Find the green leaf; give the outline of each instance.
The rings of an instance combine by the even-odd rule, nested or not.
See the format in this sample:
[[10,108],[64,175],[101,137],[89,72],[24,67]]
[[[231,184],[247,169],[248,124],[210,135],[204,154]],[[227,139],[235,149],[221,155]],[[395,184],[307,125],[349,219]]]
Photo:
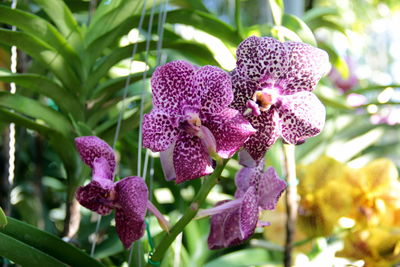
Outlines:
[[69,66],[66,61],[59,53],[44,42],[43,42],[31,35],[21,32],[12,31],[10,30],[0,29],[0,43],[2,43],[10,46],[14,45],[22,50],[40,62],[44,64],[45,67],[50,69],[61,81],[65,86],[72,91],[76,91],[80,89],[80,84],[78,79],[76,75]]
[[[73,246],[59,238],[49,233],[40,230],[30,225],[12,218],[8,217],[9,222],[6,227],[0,229],[1,239],[5,237],[12,239],[19,243],[18,245],[22,245],[27,250],[36,250],[50,258],[50,257],[58,262],[58,264],[62,263],[71,266],[103,266],[101,263],[92,258],[81,250]],[[0,246],[5,243],[6,244],[2,250],[0,247],[1,252],[11,250],[11,249],[6,242],[0,242]],[[29,258],[31,254],[26,252],[16,256],[22,258]],[[42,264],[37,266],[52,266],[42,262]],[[25,266],[36,266],[32,263]]]
[[50,0],[52,1],[44,0],[33,0],[40,6],[41,6],[46,13],[55,24],[67,40],[69,44],[77,50],[82,46],[82,35],[81,30],[78,24],[73,15],[66,4],[61,0]]
[[284,4],[283,0],[268,0],[269,4],[273,18],[275,24],[279,26],[282,22],[282,17],[284,13]]
[[293,15],[288,14],[284,14],[283,17],[282,25],[296,33],[302,40],[304,42],[314,46],[318,46],[317,45],[313,32],[310,29],[302,20],[297,17]]
[[[57,30],[54,26],[45,20],[37,16],[21,10],[16,9],[12,9],[8,7],[4,6],[0,6],[0,22],[1,22],[13,25],[27,33],[39,39],[44,42],[55,50],[59,52],[64,58],[69,60],[67,62],[77,70],[79,70],[80,62],[80,59],[74,50],[67,41]],[[79,74],[79,71],[78,72],[75,74]]]
[[[99,80],[106,75],[110,68],[120,61],[127,58],[131,57],[134,44],[118,48],[113,50],[109,55],[103,57],[91,74],[87,82],[87,87],[91,88],[96,85]],[[207,48],[206,46],[190,41],[177,41],[171,42],[165,41],[167,42],[163,42],[163,49],[172,49],[177,51],[186,56],[198,59],[199,60],[203,60],[205,64],[218,65],[211,52]],[[137,44],[137,48],[136,52],[138,54],[146,50],[146,42],[141,42]],[[157,42],[151,40],[149,50],[157,50]]]
[[311,22],[316,19],[322,18],[328,16],[337,16],[339,15],[339,11],[337,8],[333,7],[315,7],[305,12],[305,13],[302,18],[304,22],[308,24],[310,22]]
[[341,75],[342,77],[347,78],[349,75],[349,70],[346,61],[338,55],[338,54],[331,45],[328,44],[323,42],[321,42],[318,44],[319,48],[320,48],[324,50],[329,54],[330,62],[332,63],[333,67],[335,67]]
[[222,266],[237,267],[241,267],[257,265],[261,265],[275,263],[271,258],[267,250],[259,248],[252,248],[248,249],[244,249],[234,252],[226,254],[218,258],[213,260],[205,265],[205,267],[218,267]]
[[50,108],[45,106],[34,100],[17,94],[13,94],[6,92],[0,92],[0,106],[8,108],[25,115],[25,116],[34,118],[42,120],[52,129],[60,133],[65,136],[69,136],[72,130],[71,126],[66,118],[56,111]]
[[110,1],[102,1],[96,10],[86,35],[85,38],[85,48],[87,48],[96,40],[111,32],[121,24],[128,18],[132,17],[133,15],[141,12],[143,3],[143,0],[114,0]]
[[35,74],[16,74],[9,71],[9,70],[0,68],[0,80],[9,83],[13,82],[20,86],[21,86],[32,92],[35,92],[41,95],[46,96],[54,100],[57,105],[63,110],[72,114],[76,118],[81,118],[83,115],[83,107],[79,103],[77,98],[72,95],[62,87],[53,81],[44,76],[39,75]]
[[4,212],[0,206],[0,228],[6,226],[7,224],[8,223],[7,218]]
[[310,23],[307,23],[312,30],[314,31],[319,28],[325,28],[340,32],[341,33],[346,36],[347,36],[346,30],[344,26],[336,22],[330,20],[326,18],[322,17],[309,22]]
[[381,91],[385,89],[390,87],[395,88],[400,88],[400,84],[391,84],[387,85],[373,85],[361,88],[356,88],[350,91],[346,92],[346,94],[354,93],[358,93],[361,94],[366,92],[375,91]]
[[0,232],[0,255],[7,258],[23,266],[41,267],[46,266],[52,266],[56,267],[61,266],[69,266],[61,262],[53,257],[18,240],[11,237]]

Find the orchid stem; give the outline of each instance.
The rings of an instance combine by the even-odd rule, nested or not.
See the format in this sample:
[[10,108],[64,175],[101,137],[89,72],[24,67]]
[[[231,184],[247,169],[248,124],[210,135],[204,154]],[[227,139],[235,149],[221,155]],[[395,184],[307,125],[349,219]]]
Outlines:
[[284,143],[283,147],[285,159],[285,165],[287,186],[286,193],[286,213],[287,217],[286,224],[286,237],[284,249],[284,266],[288,267],[292,266],[292,252],[294,244],[294,239],[296,223],[298,207],[297,184],[296,172],[295,151],[295,145],[285,144]]
[[[211,190],[217,182],[228,160],[223,160],[222,164],[218,164],[214,171],[214,173],[208,177],[201,187],[197,194],[194,198],[190,206],[186,210],[184,214],[180,219],[171,229],[169,234],[165,234],[159,244],[156,248],[151,258],[151,262],[160,262],[166,252],[172,243],[176,238],[192,220],[196,215],[199,209],[204,202],[207,196]],[[146,266],[149,267],[153,265],[149,262]]]

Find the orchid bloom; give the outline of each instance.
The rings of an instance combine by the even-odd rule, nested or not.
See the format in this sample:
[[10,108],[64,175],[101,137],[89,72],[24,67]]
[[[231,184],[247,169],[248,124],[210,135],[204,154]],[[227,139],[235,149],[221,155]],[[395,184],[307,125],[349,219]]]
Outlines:
[[184,61],[173,61],[157,68],[151,79],[153,98],[153,110],[144,116],[143,127],[143,146],[155,152],[161,152],[160,157],[165,176],[168,180],[175,179],[177,183],[207,175],[213,172],[213,163],[210,157],[219,158],[230,158],[256,130],[252,127],[239,112],[227,107],[233,101],[233,94],[229,75],[217,67],[209,66],[198,68]]
[[125,248],[129,248],[133,242],[139,239],[143,236],[145,228],[145,223],[144,221],[147,208],[155,214],[164,227],[167,225],[166,221],[155,207],[148,200],[148,188],[144,181],[141,177],[131,176],[114,183],[114,176],[116,165],[116,161],[114,151],[106,142],[95,136],[83,136],[75,139],[77,149],[83,162],[92,169],[92,181],[85,186],[79,187],[76,193],[76,198],[81,205],[101,215],[108,215],[114,208],[116,212],[115,218],[116,222],[116,231]]
[[279,178],[275,170],[271,166],[265,173],[263,170],[264,166],[261,162],[256,168],[244,168],[238,172],[235,180],[237,188],[234,200],[227,200],[217,203],[216,207],[206,210],[200,211],[198,215],[200,217],[211,215],[211,227],[208,239],[208,245],[210,249],[217,249],[237,245],[242,243],[250,237],[254,232],[257,225],[262,226],[269,226],[268,222],[259,221],[259,216],[260,210],[270,210],[275,209],[280,196],[286,187],[286,183]]
[[316,87],[319,80],[330,68],[327,52],[304,43],[292,42],[282,42],[270,37],[258,37],[252,36],[243,41],[237,49],[237,61],[236,68],[231,74],[234,93],[234,100],[231,106],[246,116],[257,132],[248,139],[244,146],[247,151],[255,161],[261,160],[268,149],[276,142],[277,138],[281,136],[286,143],[293,144],[301,144],[308,138],[319,134],[325,123],[325,108],[315,95],[310,92]]

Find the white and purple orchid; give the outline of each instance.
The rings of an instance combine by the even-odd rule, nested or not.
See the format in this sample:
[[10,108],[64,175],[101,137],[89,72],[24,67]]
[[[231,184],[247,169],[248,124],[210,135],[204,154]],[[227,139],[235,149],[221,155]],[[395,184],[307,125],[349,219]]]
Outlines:
[[244,167],[237,173],[235,182],[237,187],[234,200],[227,200],[217,203],[216,207],[206,210],[200,211],[198,215],[200,217],[211,215],[211,227],[208,239],[208,245],[210,249],[217,249],[241,244],[253,234],[257,225],[262,226],[266,226],[270,223],[258,220],[260,210],[270,210],[275,209],[280,196],[286,187],[286,182],[279,178],[276,172],[272,167],[268,168],[266,172],[263,171],[264,165],[262,160],[259,165],[253,168]]
[[157,209],[148,200],[148,188],[144,181],[141,177],[132,176],[124,178],[114,184],[114,174],[116,166],[116,161],[113,149],[103,140],[95,136],[83,136],[75,139],[75,143],[82,161],[92,169],[92,181],[85,186],[79,187],[76,193],[76,198],[81,205],[101,215],[106,215],[115,209],[116,213],[115,217],[117,233],[125,248],[129,248],[133,242],[139,239],[144,235],[145,225],[144,219],[148,208],[156,216],[165,227],[167,223]]
[[143,146],[155,152],[161,152],[160,157],[165,175],[168,180],[174,179],[179,183],[213,173],[213,163],[211,158],[230,158],[255,131],[248,121],[237,111],[227,106],[233,101],[233,95],[230,77],[225,71],[213,66],[196,67],[184,61],[173,61],[157,68],[151,79],[153,98],[153,110],[144,116],[143,127]]
[[321,77],[328,71],[330,66],[327,53],[324,51],[304,43],[292,42],[282,42],[270,37],[260,37],[252,36],[243,41],[237,49],[237,62],[236,69],[231,73],[234,98],[231,107],[245,115],[257,132],[248,139],[244,146],[247,151],[255,161],[260,161],[271,146],[276,142],[277,138],[281,136],[285,142],[292,144],[301,144],[308,138],[319,134],[325,123],[325,108],[315,95],[311,92],[316,86]]

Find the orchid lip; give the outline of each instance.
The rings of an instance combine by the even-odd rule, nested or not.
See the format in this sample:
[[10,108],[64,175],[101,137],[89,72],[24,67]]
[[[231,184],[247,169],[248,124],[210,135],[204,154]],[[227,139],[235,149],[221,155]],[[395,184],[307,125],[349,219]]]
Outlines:
[[198,213],[196,217],[196,219],[199,219],[208,216],[210,216],[221,213],[227,210],[237,207],[242,204],[242,199],[233,199],[235,200],[228,201],[223,204],[219,205],[209,209],[201,210]]

